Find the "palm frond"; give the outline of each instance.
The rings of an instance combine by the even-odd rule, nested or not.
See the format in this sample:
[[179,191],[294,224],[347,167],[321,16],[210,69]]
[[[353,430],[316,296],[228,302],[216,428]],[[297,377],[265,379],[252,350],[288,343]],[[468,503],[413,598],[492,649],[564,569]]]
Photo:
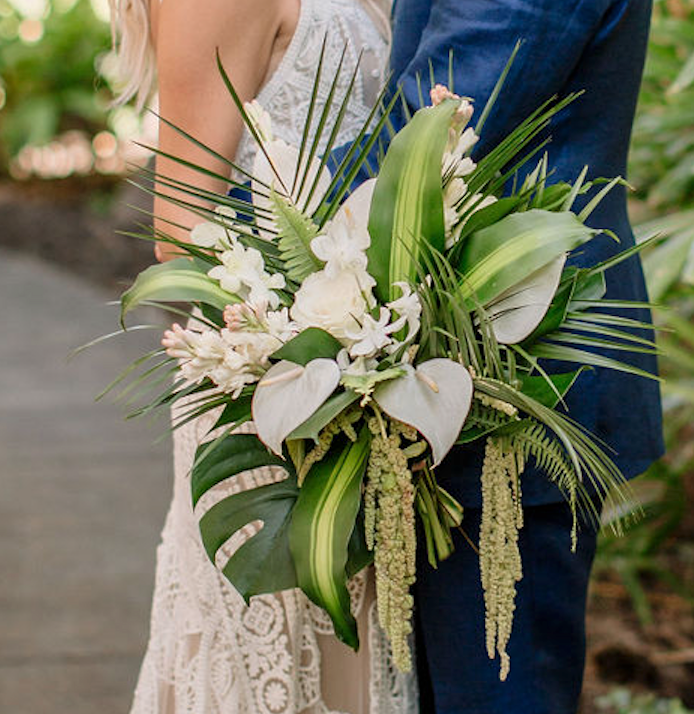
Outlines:
[[[492,92],[479,118],[475,127],[475,132],[479,135],[483,129],[488,117],[496,103],[505,83],[511,68],[520,49],[523,43],[520,39],[516,44],[499,78],[496,83]],[[449,54],[449,75],[452,75],[451,68],[453,55]],[[454,91],[452,87],[449,88]]]
[[[571,467],[570,471],[562,470],[564,480],[563,484],[569,493],[575,493],[579,505],[586,516],[591,518],[597,522],[599,518],[599,504],[609,492],[617,499],[623,502],[628,502],[630,498],[628,484],[615,464],[602,447],[599,439],[594,435],[587,433],[584,428],[568,417],[540,403],[501,381],[486,379],[475,379],[475,388],[483,393],[511,404],[532,419],[536,420],[550,432],[550,436],[557,439],[565,453],[565,458]],[[597,505],[593,498],[593,493],[598,501]]]
[[273,192],[271,200],[275,209],[275,216],[279,232],[278,246],[287,276],[298,283],[302,282],[309,274],[321,268],[322,264],[315,256],[311,250],[310,243],[318,234],[318,228],[307,216],[295,207],[292,203]]
[[[322,229],[326,222],[332,218],[339,208],[340,203],[350,189],[353,182],[361,169],[367,161],[371,150],[379,139],[380,135],[387,123],[388,117],[400,96],[400,90],[396,91],[383,111],[383,104],[388,88],[384,87],[365,122],[340,163],[336,168],[331,183],[326,192],[326,200],[319,208],[317,213],[319,228]],[[369,130],[380,111],[381,115],[374,126],[369,136]],[[327,197],[331,197],[328,204]]]

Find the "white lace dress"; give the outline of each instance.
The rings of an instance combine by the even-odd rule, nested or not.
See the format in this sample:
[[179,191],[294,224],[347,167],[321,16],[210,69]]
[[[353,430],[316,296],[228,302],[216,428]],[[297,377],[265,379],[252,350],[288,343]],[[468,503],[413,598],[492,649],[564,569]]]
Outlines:
[[[362,645],[357,655],[335,640],[329,620],[297,590],[252,598],[249,607],[205,555],[191,503],[189,473],[197,445],[204,440],[214,420],[204,417],[174,432],[175,485],[173,499],[158,550],[150,639],[134,698],[132,714],[394,714],[418,714],[415,676],[399,674],[393,667],[387,643],[376,621],[372,577],[367,571],[351,582],[353,609],[358,620]],[[363,55],[360,73],[337,145],[353,139],[366,117],[381,83],[381,72],[386,63],[387,45],[358,0],[303,0],[297,30],[280,65],[257,97],[272,118],[275,135],[294,145],[300,141],[321,49],[326,38],[322,98],[337,72],[337,64],[346,44],[348,48],[340,83],[346,87],[360,51]],[[198,506],[203,511],[224,495],[283,478],[280,469],[263,469],[247,472],[218,487],[217,493]],[[236,160],[243,168],[251,169],[255,150],[249,136],[244,136]],[[238,537],[227,543],[227,557],[239,544]]]

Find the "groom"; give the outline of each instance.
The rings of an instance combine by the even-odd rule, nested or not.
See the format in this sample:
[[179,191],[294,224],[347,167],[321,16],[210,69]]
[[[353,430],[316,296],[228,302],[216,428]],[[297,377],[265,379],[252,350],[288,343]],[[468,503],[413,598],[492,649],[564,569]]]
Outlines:
[[[551,128],[552,140],[548,150],[553,181],[573,181],[587,163],[590,177],[625,176],[627,152],[648,35],[651,0],[397,0],[393,11],[392,86],[400,85],[411,108],[418,108],[417,74],[428,84],[430,61],[437,81],[448,84],[449,51],[453,52],[455,93],[474,98],[479,114],[519,38],[523,43],[505,86],[486,125],[475,154],[479,159],[547,98],[583,91],[583,95],[560,114]],[[571,554],[570,533],[571,516],[558,491],[541,473],[528,469],[522,479],[527,520],[520,537],[525,574],[518,588],[514,626],[509,647],[512,668],[506,683],[498,680],[499,662],[487,658],[484,642],[484,614],[477,555],[461,537],[454,555],[434,572],[422,557],[416,590],[418,636],[417,645],[422,714],[575,714],[580,692],[585,654],[584,626],[586,589],[597,537],[588,524],[581,529],[577,553]],[[642,473],[662,452],[661,419],[657,383],[598,368],[581,376],[568,401],[569,414],[612,447],[614,460],[628,478]],[[451,454],[437,471],[438,480],[465,505],[464,529],[476,540],[480,514],[480,454],[462,450]],[[583,266],[597,262],[634,243],[627,215],[625,189],[615,188],[590,218],[593,226],[612,230],[621,240],[620,245],[604,235],[571,260]],[[608,273],[608,298],[647,301],[640,260],[633,258]],[[654,358],[639,354],[630,360],[643,369],[655,372]],[[648,312],[630,310],[627,316],[648,321]],[[395,116],[396,129],[405,120]]]

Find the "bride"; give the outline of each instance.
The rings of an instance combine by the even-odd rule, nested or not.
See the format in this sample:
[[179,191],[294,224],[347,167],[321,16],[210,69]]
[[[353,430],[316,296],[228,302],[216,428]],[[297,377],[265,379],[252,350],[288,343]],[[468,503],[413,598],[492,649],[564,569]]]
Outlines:
[[[416,714],[416,679],[398,673],[391,663],[387,643],[377,624],[372,583],[367,571],[351,581],[352,607],[359,623],[361,648],[356,654],[333,638],[330,620],[297,590],[255,597],[248,606],[204,553],[190,499],[189,472],[197,445],[207,436],[213,420],[203,417],[174,432],[175,491],[159,547],[149,643],[136,690],[132,714]],[[157,83],[160,115],[246,170],[252,169],[255,148],[216,68],[215,49],[243,101],[257,100],[272,117],[274,135],[295,146],[300,142],[321,50],[326,42],[319,105],[336,75],[344,92],[361,53],[360,69],[354,92],[336,146],[352,140],[365,120],[381,86],[388,50],[390,0],[151,0],[110,0],[119,37],[119,60],[126,80],[122,100],[136,96],[142,106]],[[224,175],[226,167],[161,121],[158,146],[165,152]],[[189,238],[189,229],[199,218],[168,201],[155,199],[155,226],[183,241]],[[228,189],[223,183],[158,156],[157,172],[217,193]],[[232,489],[247,488],[273,481],[278,475],[269,469],[244,473],[241,483],[215,494],[220,499]],[[175,255],[167,244],[156,245],[157,259],[166,260]],[[341,74],[337,69],[345,46],[347,50]]]

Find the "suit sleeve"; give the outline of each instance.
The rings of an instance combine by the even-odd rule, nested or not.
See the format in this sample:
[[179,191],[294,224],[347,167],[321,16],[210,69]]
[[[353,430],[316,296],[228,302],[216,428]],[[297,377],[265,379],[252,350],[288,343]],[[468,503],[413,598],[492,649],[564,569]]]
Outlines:
[[[627,4],[628,0],[475,0],[432,0],[428,15],[423,23],[421,13],[417,20],[417,6],[422,0],[398,0],[394,16],[394,42],[391,62],[396,84],[401,86],[406,100],[411,109],[419,108],[418,74],[425,89],[430,87],[430,66],[437,82],[449,84],[449,56],[452,52],[454,92],[475,99],[477,113],[481,112],[518,41],[522,44],[501,95],[487,124],[479,149],[482,153],[490,148],[544,101],[561,93],[594,37],[603,28],[615,6]],[[418,34],[419,41],[413,54],[412,46]],[[412,27],[419,21],[420,27]]]

